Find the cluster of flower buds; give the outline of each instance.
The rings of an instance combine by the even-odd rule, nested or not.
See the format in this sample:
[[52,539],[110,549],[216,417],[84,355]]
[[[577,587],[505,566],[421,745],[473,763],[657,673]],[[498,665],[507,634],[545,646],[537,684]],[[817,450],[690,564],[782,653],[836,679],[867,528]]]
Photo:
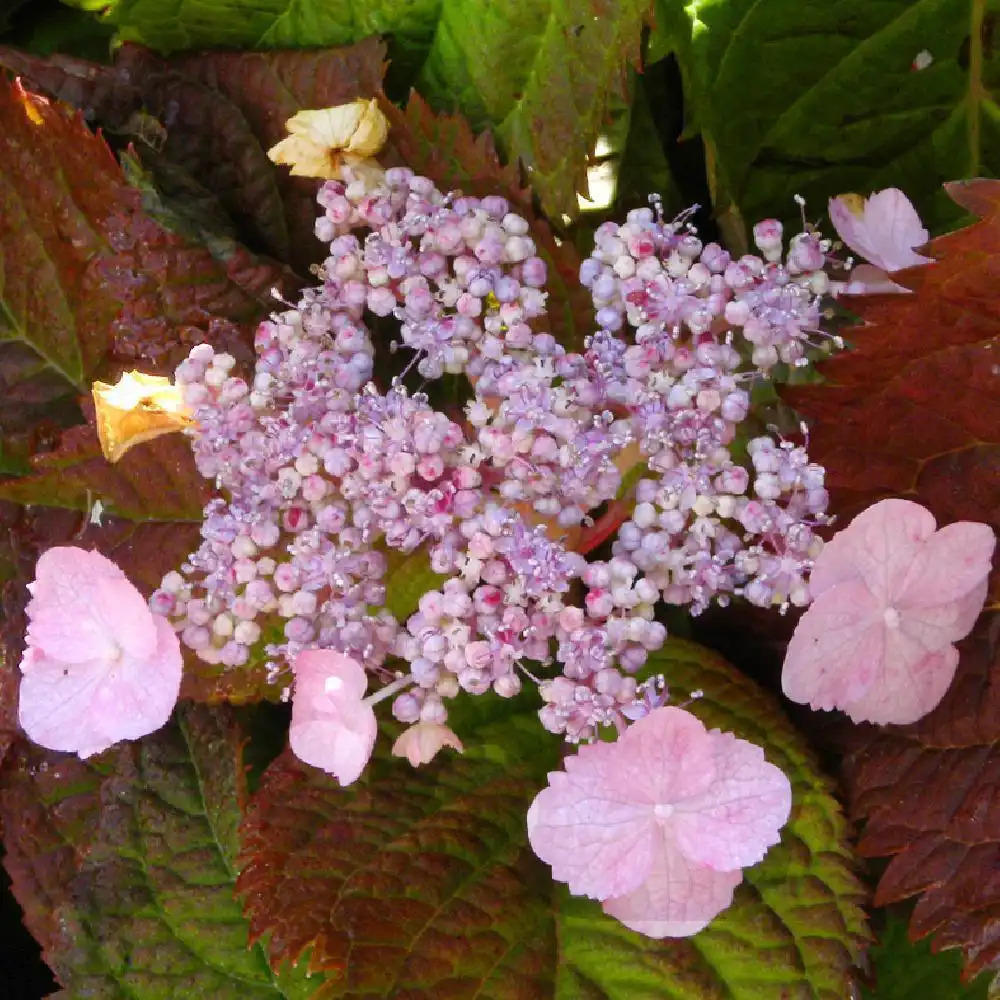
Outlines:
[[[826,289],[823,246],[811,231],[794,237],[785,254],[778,222],[761,223],[753,233],[763,256],[732,257],[717,244],[702,244],[686,216],[665,222],[658,205],[629,213],[625,225],[602,225],[580,277],[593,296],[596,323],[581,353],[568,352],[546,329],[546,268],[525,221],[503,198],[444,195],[428,179],[396,167],[377,184],[350,175],[323,185],[316,233],[330,245],[317,285],[259,327],[256,370],[242,377],[232,357],[199,345],[175,374],[194,420],[190,432],[198,468],[223,494],[206,509],[201,546],[152,596],[153,609],[171,618],[184,644],[204,660],[237,670],[252,656],[268,657],[274,674],[308,648],[335,649],[395,686],[394,715],[407,724],[442,725],[446,700],[461,692],[515,695],[526,677],[539,683],[544,727],[576,741],[593,739],[602,724],[621,727],[649,711],[649,690],[633,676],[667,636],[654,614],[660,601],[698,611],[737,595],[762,606],[808,603],[808,571],[821,545],[812,530],[826,521],[822,468],[810,463],[803,447],[764,435],[738,446],[753,380],[801,364],[821,341],[818,301]],[[399,621],[387,608],[387,572],[396,559],[424,552],[428,586],[412,615]],[[406,378],[436,379],[446,374],[466,376],[472,395],[462,414],[436,411],[426,394],[406,389]],[[574,547],[608,504],[629,509],[605,560],[589,561]],[[387,385],[376,385],[373,328],[391,317],[407,367]],[[394,657],[408,662],[407,684],[401,684]]]

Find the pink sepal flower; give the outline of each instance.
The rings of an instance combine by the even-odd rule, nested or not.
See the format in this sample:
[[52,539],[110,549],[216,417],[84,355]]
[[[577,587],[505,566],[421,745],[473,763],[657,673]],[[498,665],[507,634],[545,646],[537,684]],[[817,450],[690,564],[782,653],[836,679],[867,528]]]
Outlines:
[[927,263],[931,260],[915,252],[914,247],[925,245],[929,236],[914,207],[901,190],[890,188],[873,194],[864,202],[858,195],[842,195],[829,200],[828,210],[835,229],[845,245],[870,263],[854,268],[844,290],[852,294],[869,293],[906,292],[905,288],[890,280],[887,273]]
[[294,661],[295,686],[289,738],[292,751],[302,760],[335,776],[342,786],[347,786],[357,780],[371,756],[377,732],[377,723],[372,707],[364,701],[368,679],[365,670],[356,660],[331,650],[309,650],[299,654]]
[[443,746],[449,746],[460,753],[464,752],[464,747],[457,735],[448,726],[432,723],[420,723],[410,727],[399,736],[392,747],[392,754],[401,757],[405,756],[413,767],[417,767],[432,760]]
[[855,721],[904,724],[916,721],[937,706],[952,681],[959,658],[953,643],[970,633],[985,600],[996,536],[988,525],[961,521],[938,530],[931,512],[908,500],[883,500],[860,514],[825,546],[817,559],[809,582],[813,603],[801,619],[788,646],[782,680],[786,696],[817,709],[842,709]]
[[536,854],[552,867],[553,878],[566,882],[573,893],[601,900],[606,911],[631,928],[654,938],[695,934],[728,905],[742,877],[740,868],[760,862],[768,847],[776,843],[791,807],[791,789],[786,775],[765,759],[761,748],[718,730],[708,731],[694,715],[674,707],[660,707],[630,726],[617,742],[586,745],[565,761],[564,771],[549,773],[549,786],[534,799],[527,818],[529,839]]
[[142,596],[118,566],[101,554],[74,547],[54,547],[39,558],[27,608],[28,624],[19,698],[19,722],[31,740],[49,749],[73,752],[84,758],[99,753],[121,740],[139,739],[165,725],[178,698],[182,669],[179,640],[166,619],[151,612]]

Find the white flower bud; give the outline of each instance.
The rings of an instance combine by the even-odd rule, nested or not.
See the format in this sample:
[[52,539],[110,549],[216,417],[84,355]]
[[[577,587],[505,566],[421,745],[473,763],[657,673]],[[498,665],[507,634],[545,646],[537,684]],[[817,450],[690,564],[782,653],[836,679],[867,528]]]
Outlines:
[[225,638],[234,634],[234,620],[228,613],[221,613],[216,617],[212,627],[213,632],[218,636]]
[[233,636],[236,641],[247,646],[251,646],[259,640],[261,633],[260,627],[255,623],[251,621],[241,621],[235,628]]

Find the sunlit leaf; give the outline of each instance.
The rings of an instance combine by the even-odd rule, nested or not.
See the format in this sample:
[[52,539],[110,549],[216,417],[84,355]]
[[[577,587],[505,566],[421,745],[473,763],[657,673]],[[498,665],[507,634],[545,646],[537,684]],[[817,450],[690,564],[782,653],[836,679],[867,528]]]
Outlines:
[[[995,94],[1000,82],[1000,51],[993,42],[998,12],[982,0],[883,0],[853,0],[824,4],[779,0],[700,0],[686,5],[663,0],[657,5],[658,50],[675,49],[685,78],[685,104],[689,133],[699,131],[705,140],[715,208],[731,234],[763,217],[777,215],[796,222],[795,192],[805,196],[811,218],[824,214],[828,198],[844,191],[866,192],[892,185],[904,189],[934,228],[953,222],[961,215],[939,189],[944,180],[990,172],[1000,159],[1000,121]],[[924,51],[932,58],[926,68],[914,69],[914,60]]]

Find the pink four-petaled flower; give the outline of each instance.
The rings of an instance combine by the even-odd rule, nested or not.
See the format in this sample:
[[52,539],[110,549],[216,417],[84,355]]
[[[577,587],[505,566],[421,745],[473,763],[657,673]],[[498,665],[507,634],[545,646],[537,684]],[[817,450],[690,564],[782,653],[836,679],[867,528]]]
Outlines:
[[549,774],[549,785],[534,799],[527,818],[529,839],[536,854],[551,866],[553,877],[568,884],[572,893],[602,900],[605,911],[638,932],[656,938],[694,935],[731,903],[733,891],[742,879],[742,868],[760,862],[769,846],[777,843],[791,806],[791,785],[782,771],[765,760],[762,748],[717,730],[708,730],[694,715],[675,707],[660,707],[630,726],[616,742],[587,744],[565,762],[565,770]]
[[995,538],[989,525],[961,521],[936,531],[936,520],[925,508],[906,500],[884,500],[861,513],[826,545],[818,557],[809,580],[813,603],[799,622],[786,653],[782,681],[786,696],[817,709],[842,709],[855,721],[904,724],[916,721],[939,703],[953,678],[960,657],[953,643],[969,633],[984,603]]
[[164,617],[152,613],[141,595],[118,566],[99,553],[74,547],[54,547],[39,558],[27,608],[28,622],[19,698],[19,721],[29,738],[46,748],[77,753],[82,759],[102,751],[121,740],[139,739],[165,725],[178,698],[183,662],[177,635]]

